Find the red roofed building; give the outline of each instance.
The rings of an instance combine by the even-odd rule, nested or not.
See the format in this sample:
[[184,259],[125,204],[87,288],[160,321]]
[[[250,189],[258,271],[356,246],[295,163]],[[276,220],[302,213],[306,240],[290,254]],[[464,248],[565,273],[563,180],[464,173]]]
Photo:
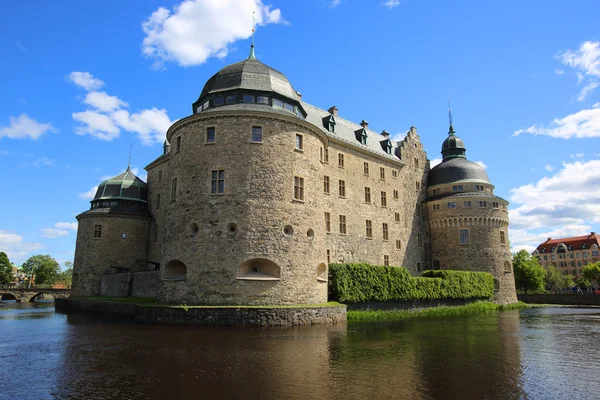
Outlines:
[[580,277],[584,266],[588,264],[600,261],[600,257],[598,236],[592,231],[589,235],[555,239],[550,238],[546,241],[540,244],[532,254],[537,258],[542,266],[554,265],[563,275],[570,275],[576,278]]

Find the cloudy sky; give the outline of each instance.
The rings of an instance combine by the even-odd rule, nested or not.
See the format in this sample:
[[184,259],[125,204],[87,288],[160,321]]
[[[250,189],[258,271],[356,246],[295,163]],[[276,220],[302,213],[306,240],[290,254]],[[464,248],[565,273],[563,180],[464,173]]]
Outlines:
[[308,0],[304,1],[212,0],[122,2],[63,1],[59,4],[37,0],[4,3],[0,28],[0,88],[0,172],[3,188],[0,198],[0,249],[18,264],[31,254],[48,253],[62,262],[73,259],[78,214],[86,209],[98,183],[125,170],[130,144],[134,147],[132,165],[138,175],[145,179],[144,167],[160,154],[166,130],[175,121],[188,115],[206,80],[218,70],[247,56],[254,10],[257,16],[257,58],[286,74],[305,101],[326,109],[335,104],[344,118],[358,122],[365,118],[375,130],[386,130],[399,136],[415,125],[433,163],[439,162],[439,150],[447,131],[447,98],[451,98],[455,129],[467,146],[467,157],[485,166],[498,194],[510,201],[512,251],[523,248],[531,250],[544,239],[600,231],[600,41],[597,20],[600,10],[599,1],[577,1],[577,6],[561,0],[503,1],[385,0]]

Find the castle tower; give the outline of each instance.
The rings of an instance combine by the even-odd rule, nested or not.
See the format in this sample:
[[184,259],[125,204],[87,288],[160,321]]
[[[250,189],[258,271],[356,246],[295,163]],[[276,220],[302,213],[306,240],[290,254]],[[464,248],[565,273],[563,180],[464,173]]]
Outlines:
[[430,256],[432,269],[446,269],[490,272],[495,278],[495,289],[494,300],[500,303],[517,302],[508,236],[508,201],[494,195],[494,189],[484,168],[478,164],[467,160],[465,143],[456,135],[451,122],[448,135],[442,145],[443,161],[429,171],[426,203],[431,240]]
[[148,191],[146,183],[132,173],[129,166],[125,172],[100,184],[89,209],[76,217],[79,223],[77,236],[71,296],[101,296],[101,285],[102,277],[109,268],[134,272],[146,269],[146,254],[151,217],[148,211]]

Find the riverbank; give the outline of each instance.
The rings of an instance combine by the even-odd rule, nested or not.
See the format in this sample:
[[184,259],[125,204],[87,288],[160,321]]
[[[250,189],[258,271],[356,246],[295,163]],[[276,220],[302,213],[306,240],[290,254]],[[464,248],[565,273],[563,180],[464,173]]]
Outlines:
[[[444,306],[429,308],[423,308],[411,310],[385,310],[363,311],[357,311],[351,310],[347,311],[347,318],[348,322],[354,323],[380,321],[390,321],[429,317],[443,317],[465,315],[472,315],[495,311],[502,311],[529,308],[533,306],[522,302],[504,305],[494,303],[487,301],[479,301],[470,304],[459,306]],[[540,307],[536,305],[533,307]]]
[[179,325],[253,326],[265,327],[270,326],[301,326],[342,322],[346,322],[346,306],[338,303],[332,302],[323,304],[278,306],[207,306],[167,305],[156,304],[156,299],[125,297],[94,297],[90,298],[56,299],[56,309],[63,312],[80,311],[95,312],[122,317],[138,322],[170,324]]

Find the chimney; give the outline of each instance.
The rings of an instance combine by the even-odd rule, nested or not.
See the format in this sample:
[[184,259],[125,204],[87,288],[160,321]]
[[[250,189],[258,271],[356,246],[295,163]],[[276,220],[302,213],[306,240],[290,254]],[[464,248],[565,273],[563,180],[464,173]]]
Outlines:
[[385,137],[386,138],[388,138],[390,136],[389,132],[388,132],[385,130],[384,129],[381,133],[381,135]]
[[592,237],[594,234],[595,236],[595,232],[591,232]]
[[547,242],[551,240],[551,238],[549,238],[548,237]]
[[363,128],[367,128],[369,124],[368,123],[367,121],[363,120],[362,120],[360,124]]
[[336,106],[333,106],[329,108],[328,111],[331,114],[335,117],[337,117],[338,113],[338,110]]

